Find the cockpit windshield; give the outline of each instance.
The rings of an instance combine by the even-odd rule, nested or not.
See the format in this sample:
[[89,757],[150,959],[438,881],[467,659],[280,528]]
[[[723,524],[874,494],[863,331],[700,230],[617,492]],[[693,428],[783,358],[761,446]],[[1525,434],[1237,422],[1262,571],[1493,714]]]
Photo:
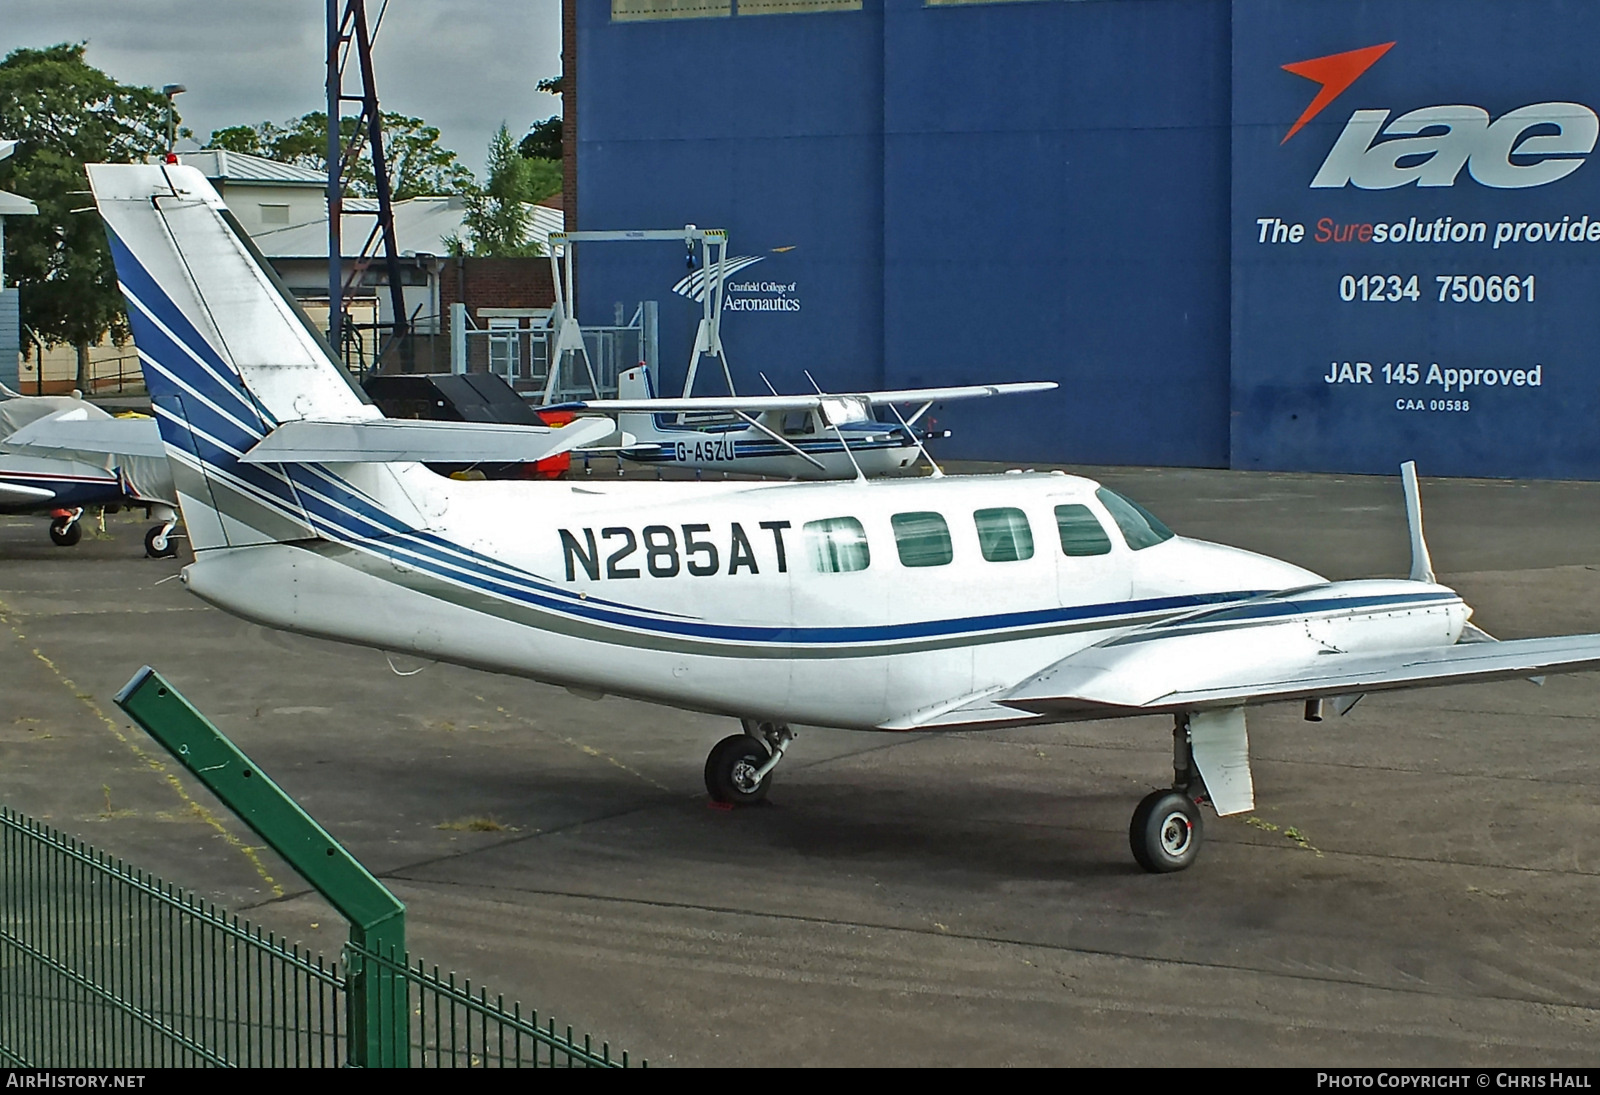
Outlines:
[[1174,533],[1157,518],[1142,506],[1103,487],[1096,491],[1097,496],[1108,511],[1121,531],[1130,549],[1137,551],[1156,545],[1174,537]]

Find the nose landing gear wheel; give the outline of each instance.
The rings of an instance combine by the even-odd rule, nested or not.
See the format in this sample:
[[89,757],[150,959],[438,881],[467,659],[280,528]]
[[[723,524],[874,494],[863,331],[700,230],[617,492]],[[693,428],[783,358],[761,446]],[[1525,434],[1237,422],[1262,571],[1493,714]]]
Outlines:
[[80,524],[76,520],[56,519],[49,527],[49,534],[52,541],[56,546],[69,547],[76,545],[81,539],[82,531]]
[[1184,794],[1170,790],[1154,791],[1142,800],[1134,813],[1129,832],[1131,851],[1141,867],[1152,873],[1167,873],[1187,869],[1197,856],[1203,837],[1202,817],[1199,808]]
[[723,739],[709,753],[705,768],[706,789],[714,801],[735,805],[753,805],[766,799],[772,775],[768,773],[757,780],[756,773],[772,759],[769,750],[757,739],[742,733]]

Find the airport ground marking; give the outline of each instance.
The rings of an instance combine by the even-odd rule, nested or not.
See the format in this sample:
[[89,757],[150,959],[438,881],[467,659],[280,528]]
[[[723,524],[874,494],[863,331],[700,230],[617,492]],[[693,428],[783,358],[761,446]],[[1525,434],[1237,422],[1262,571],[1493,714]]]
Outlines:
[[[282,897],[285,891],[270,873],[259,855],[260,848],[247,844],[229,830],[218,816],[192,797],[176,774],[162,761],[126,734],[117,722],[106,715],[91,693],[84,691],[47,655],[38,647],[32,645],[4,601],[0,601],[0,620],[31,655],[48,669],[57,680],[153,772],[162,778],[188,807],[191,813],[213,829],[232,847],[248,859],[258,875],[270,888],[275,897]],[[109,789],[107,801],[109,811]]]
[[[600,750],[562,734],[548,730],[529,717],[509,710],[497,703],[493,709],[508,720],[519,722],[533,730],[563,743],[591,757],[603,760],[664,792],[672,793],[673,789],[613,756]],[[484,697],[474,694],[473,698],[484,704],[490,703]]]

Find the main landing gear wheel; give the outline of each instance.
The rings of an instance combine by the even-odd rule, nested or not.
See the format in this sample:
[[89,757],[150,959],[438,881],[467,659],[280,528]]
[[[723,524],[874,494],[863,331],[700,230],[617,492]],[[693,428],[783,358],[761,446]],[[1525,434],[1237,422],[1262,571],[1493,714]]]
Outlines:
[[1203,838],[1203,824],[1200,809],[1186,794],[1172,790],[1158,790],[1146,796],[1134,812],[1129,831],[1132,854],[1142,868],[1153,873],[1168,873],[1186,869],[1196,860]]
[[1169,873],[1187,869],[1196,861],[1203,839],[1203,823],[1199,803],[1209,799],[1204,783],[1194,760],[1190,722],[1188,712],[1179,712],[1174,715],[1173,736],[1173,784],[1171,788],[1152,792],[1141,800],[1133,815],[1129,830],[1130,848],[1135,859],[1144,870],[1154,873]]
[[749,735],[741,733],[723,739],[710,751],[705,768],[705,785],[713,801],[734,805],[753,805],[765,800],[771,780],[770,772],[760,772],[772,758],[772,752],[760,741]]
[[177,549],[169,530],[164,526],[154,526],[147,531],[144,538],[144,545],[147,556],[154,558],[171,558],[177,556]]
[[52,541],[57,547],[71,547],[80,542],[82,535],[81,524],[75,519],[59,518],[51,522],[49,529],[49,534]]

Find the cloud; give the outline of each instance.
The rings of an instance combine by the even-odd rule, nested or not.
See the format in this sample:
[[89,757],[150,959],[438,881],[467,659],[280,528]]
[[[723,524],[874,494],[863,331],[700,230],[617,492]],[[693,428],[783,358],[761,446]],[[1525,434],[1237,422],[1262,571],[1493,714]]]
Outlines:
[[[184,123],[203,141],[214,129],[269,120],[279,122],[325,107],[324,43],[326,8],[325,0],[261,0],[250,4],[212,0],[3,0],[6,15],[0,27],[0,51],[86,40],[88,61],[124,83],[154,86],[180,82],[190,90],[177,100]],[[560,0],[453,0],[449,3],[390,0],[373,48],[381,108],[423,118],[442,131],[442,142],[480,175],[488,141],[503,119],[516,136],[533,122],[561,111],[558,98],[534,90],[537,81],[560,72]],[[369,18],[376,19],[384,0],[368,0]],[[351,69],[347,87],[358,87]]]

